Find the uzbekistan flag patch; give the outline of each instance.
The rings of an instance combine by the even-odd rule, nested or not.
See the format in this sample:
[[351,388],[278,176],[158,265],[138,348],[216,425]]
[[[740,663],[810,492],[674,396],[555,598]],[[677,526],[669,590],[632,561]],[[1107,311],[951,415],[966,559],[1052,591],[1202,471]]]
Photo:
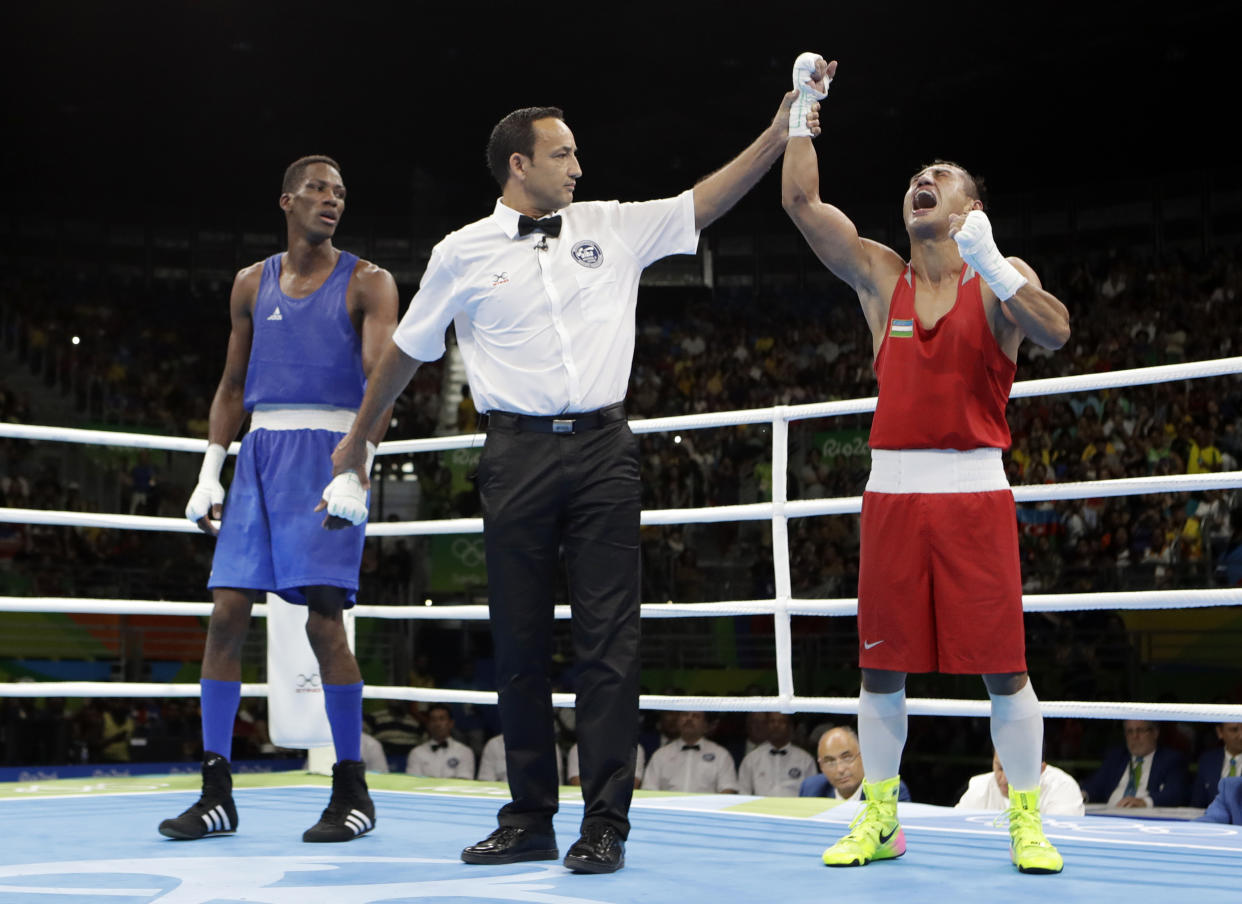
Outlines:
[[890,336],[894,338],[909,338],[913,337],[913,319],[895,319],[891,319]]

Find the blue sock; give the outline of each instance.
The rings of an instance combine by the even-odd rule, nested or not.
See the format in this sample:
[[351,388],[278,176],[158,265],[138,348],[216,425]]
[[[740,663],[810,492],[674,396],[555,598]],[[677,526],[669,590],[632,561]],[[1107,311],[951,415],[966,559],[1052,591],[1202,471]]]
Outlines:
[[348,760],[361,761],[362,701],[363,681],[352,684],[344,685],[323,684],[325,705],[336,753],[337,762]]
[[201,678],[200,683],[203,748],[205,753],[209,751],[220,755],[230,761],[234,722],[239,705],[241,683],[237,681],[223,681]]

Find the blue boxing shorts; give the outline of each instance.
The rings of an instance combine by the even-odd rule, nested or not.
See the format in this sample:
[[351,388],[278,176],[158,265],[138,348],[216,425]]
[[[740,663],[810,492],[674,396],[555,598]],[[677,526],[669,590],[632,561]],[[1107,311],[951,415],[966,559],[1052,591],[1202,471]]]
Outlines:
[[293,604],[306,605],[303,587],[323,585],[347,589],[346,607],[354,606],[365,537],[365,524],[336,531],[321,527],[325,514],[314,510],[332,476],[331,454],[344,433],[320,429],[252,429],[243,439],[226,499],[208,587],[272,591]]

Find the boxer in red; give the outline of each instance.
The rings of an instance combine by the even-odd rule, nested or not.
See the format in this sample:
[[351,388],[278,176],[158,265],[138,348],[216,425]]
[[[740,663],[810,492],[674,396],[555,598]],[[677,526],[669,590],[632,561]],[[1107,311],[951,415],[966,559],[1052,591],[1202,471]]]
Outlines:
[[794,64],[795,101],[783,170],[783,205],[822,262],[856,291],[872,335],[879,396],[871,431],[872,471],[863,497],[858,619],[862,676],[858,724],[866,801],[847,835],[823,853],[828,866],[858,866],[903,855],[906,843],[896,814],[900,759],[906,736],[905,681],[909,671],[981,674],[992,700],[991,735],[1011,785],[1009,817],[1012,860],[1023,873],[1061,872],[1062,857],[1043,835],[1038,800],[1043,724],[1039,704],[1026,673],[1019,560],[1014,503],[1000,454],[1011,442],[1004,411],[1015,372],[1017,351],[1024,338],[1054,350],[1069,340],[1069,314],[1024,261],[1000,255],[984,210],[980,181],[956,163],[936,162],[911,177],[903,198],[903,217],[912,247],[909,262],[889,247],[860,237],[854,224],[839,209],[820,200],[818,158],[811,139],[820,132],[820,106],[838,64],[804,53]]

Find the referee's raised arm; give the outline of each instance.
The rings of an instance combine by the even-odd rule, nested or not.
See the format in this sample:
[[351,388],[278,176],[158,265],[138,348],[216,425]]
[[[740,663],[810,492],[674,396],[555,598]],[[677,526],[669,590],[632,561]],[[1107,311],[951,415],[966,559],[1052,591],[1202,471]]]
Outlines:
[[757,183],[783,153],[788,139],[790,109],[798,94],[797,90],[786,93],[771,123],[748,147],[726,165],[695,185],[693,190],[695,223],[696,230],[702,230],[727,212]]

